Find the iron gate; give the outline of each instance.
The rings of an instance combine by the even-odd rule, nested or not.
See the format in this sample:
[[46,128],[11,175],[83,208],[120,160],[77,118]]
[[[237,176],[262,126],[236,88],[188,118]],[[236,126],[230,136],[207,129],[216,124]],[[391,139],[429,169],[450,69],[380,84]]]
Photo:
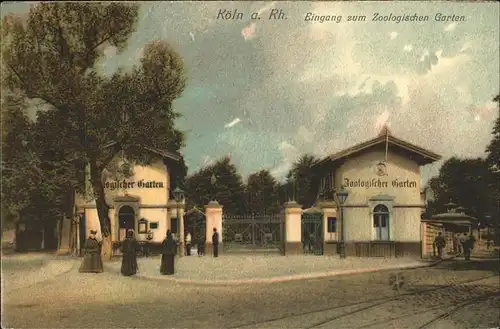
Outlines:
[[206,239],[206,217],[204,213],[197,208],[193,208],[187,212],[184,216],[185,222],[185,229],[191,233],[192,239],[192,244],[204,244]]
[[302,235],[302,240],[303,250],[305,254],[322,255],[323,253],[323,242],[324,238],[323,229],[323,214],[320,210],[316,209],[311,209],[303,212],[301,217]]
[[282,215],[277,214],[275,215],[256,215],[234,216],[223,216],[222,224],[223,230],[223,242],[225,248],[273,248],[282,249],[283,234]]

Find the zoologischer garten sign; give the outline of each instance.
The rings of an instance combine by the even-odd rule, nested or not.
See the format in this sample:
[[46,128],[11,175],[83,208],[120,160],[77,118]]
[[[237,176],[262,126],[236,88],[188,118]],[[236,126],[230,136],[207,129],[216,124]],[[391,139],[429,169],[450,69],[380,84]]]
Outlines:
[[344,186],[354,188],[358,187],[369,188],[387,188],[390,186],[394,188],[417,188],[417,182],[408,180],[409,179],[403,180],[395,179],[391,181],[388,181],[377,178],[368,179],[354,179],[344,178]]
[[146,181],[142,179],[143,180],[135,181],[128,181],[124,180],[120,181],[118,180],[105,182],[104,184],[104,188],[112,190],[121,189],[144,188],[164,188],[164,183],[160,181]]

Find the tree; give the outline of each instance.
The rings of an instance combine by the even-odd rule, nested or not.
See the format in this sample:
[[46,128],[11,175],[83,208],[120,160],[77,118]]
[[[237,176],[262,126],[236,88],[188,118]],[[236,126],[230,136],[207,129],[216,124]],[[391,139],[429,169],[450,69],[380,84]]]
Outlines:
[[446,161],[441,168],[438,176],[433,178],[429,182],[429,186],[434,195],[434,200],[429,203],[427,211],[431,214],[447,212],[445,204],[451,201],[466,209],[467,214],[471,215],[484,223],[485,216],[489,214],[493,218],[498,218],[498,208],[496,207],[498,200],[494,197],[498,195],[498,187],[488,185],[493,181],[494,177],[485,160],[480,158],[463,160],[453,157]]
[[[90,182],[94,195],[103,238],[103,252],[109,260],[111,253],[109,206],[106,202],[102,179],[102,172],[119,152],[124,151],[129,161],[145,165],[151,163],[156,156],[145,149],[144,145],[177,153],[183,145],[183,133],[174,128],[175,120],[180,115],[173,110],[172,103],[184,90],[186,81],[182,59],[170,45],[162,41],[155,41],[145,46],[141,63],[128,70],[119,70],[110,77],[99,74],[95,67],[106,47],[115,47],[119,52],[126,48],[128,38],[135,29],[139,6],[134,4],[104,3],[42,3],[31,9],[26,24],[18,18],[9,17],[3,21],[3,63],[5,67],[7,86],[12,90],[21,90],[28,98],[41,100],[51,107],[52,114],[45,117],[47,123],[58,128],[51,131],[59,138],[58,148],[65,150],[56,157],[64,157],[66,162],[72,164],[74,171],[81,171],[80,163],[75,158],[82,159],[88,166],[90,173]],[[103,147],[112,143],[113,147]]]
[[492,132],[493,138],[486,150],[487,154],[487,161],[493,171],[497,173],[497,179],[500,178],[500,93],[492,100],[499,104],[499,117],[496,119],[494,127]]
[[[204,168],[186,178],[186,194],[188,206],[204,207],[207,203],[215,198],[223,206],[224,214],[237,214],[243,212],[243,198],[244,186],[242,182],[242,176],[238,174],[237,169],[229,157],[224,157],[211,165]],[[216,181],[213,185],[211,181],[212,175],[216,176]]]
[[246,208],[248,213],[263,214],[270,214],[279,212],[280,206],[278,198],[278,184],[268,170],[263,170],[252,174],[248,177],[245,192]]
[[10,226],[16,221],[20,219],[20,214],[26,210],[30,203],[35,188],[41,181],[39,173],[39,164],[34,157],[34,153],[31,145],[32,137],[31,133],[33,124],[26,115],[24,111],[26,106],[23,98],[18,95],[12,94],[2,96],[2,166],[1,170],[2,182],[1,196],[2,208],[2,227]]
[[319,178],[312,169],[312,166],[320,160],[312,155],[305,154],[298,159],[293,165],[287,176],[287,180],[294,186],[295,200],[305,208],[309,208],[313,206],[316,201],[319,187]]

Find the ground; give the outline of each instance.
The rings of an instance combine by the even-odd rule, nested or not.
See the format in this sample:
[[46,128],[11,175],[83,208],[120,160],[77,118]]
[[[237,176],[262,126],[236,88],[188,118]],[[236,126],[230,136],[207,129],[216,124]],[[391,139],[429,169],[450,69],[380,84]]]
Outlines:
[[[457,259],[428,268],[370,273],[318,279],[266,284],[245,284],[234,286],[214,286],[186,284],[133,277],[123,277],[112,271],[99,274],[80,274],[75,266],[68,272],[28,286],[20,285],[4,293],[2,327],[29,328],[108,328],[253,328],[396,328],[490,328],[499,326],[500,288],[498,272],[498,260],[486,259],[468,261]],[[400,291],[394,290],[389,284],[389,279],[393,273],[402,273],[404,282]],[[432,321],[448,311],[448,316]]]

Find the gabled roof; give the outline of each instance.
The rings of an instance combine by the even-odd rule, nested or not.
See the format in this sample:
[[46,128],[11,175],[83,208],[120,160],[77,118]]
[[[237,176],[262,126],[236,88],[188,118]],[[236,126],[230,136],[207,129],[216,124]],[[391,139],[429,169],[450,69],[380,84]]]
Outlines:
[[[164,150],[159,149],[145,145],[141,145],[142,148],[149,151],[161,156],[165,158],[171,159],[175,161],[180,161],[182,158],[182,156],[176,153],[171,152]],[[119,142],[113,141],[104,146],[105,149],[113,146],[117,144]]]
[[435,153],[397,138],[393,136],[387,126],[384,126],[378,136],[370,140],[353,146],[337,153],[333,154],[318,162],[314,167],[318,167],[326,165],[327,163],[334,164],[340,162],[346,158],[355,155],[373,147],[380,146],[387,143],[389,148],[395,148],[403,150],[407,152],[414,157],[414,160],[421,165],[432,163],[441,159],[441,156]]

